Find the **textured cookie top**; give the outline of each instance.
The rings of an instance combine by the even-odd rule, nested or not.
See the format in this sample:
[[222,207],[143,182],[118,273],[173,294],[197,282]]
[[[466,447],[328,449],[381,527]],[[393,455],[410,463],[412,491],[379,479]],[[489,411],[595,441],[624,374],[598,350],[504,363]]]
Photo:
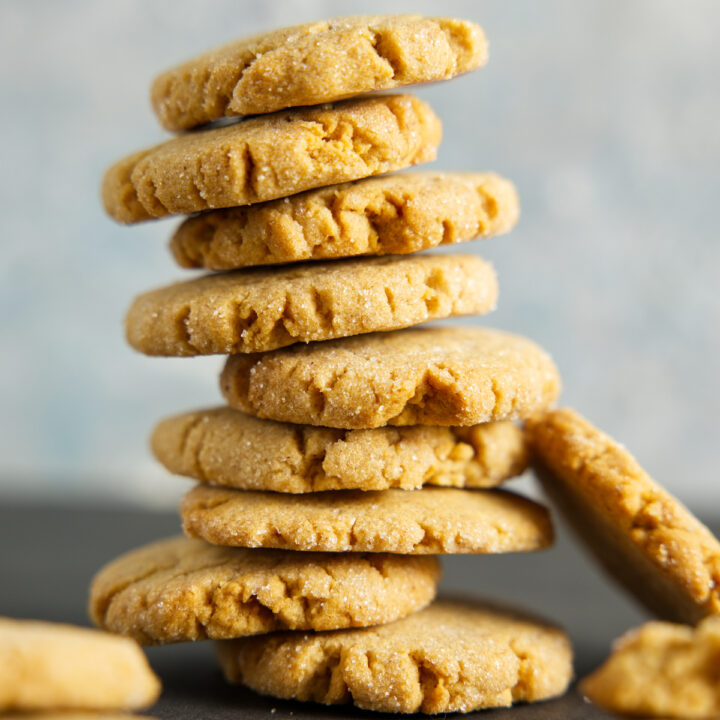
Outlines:
[[130,223],[175,213],[187,213],[266,201],[318,187],[362,178],[433,160],[441,137],[441,123],[426,104],[413,96],[399,95],[346,101],[333,105],[299,109],[248,119],[230,126],[180,136],[157,146],[136,153],[118,162],[107,171],[103,180],[102,195],[106,211],[119,222]]
[[168,130],[183,130],[224,117],[261,114],[292,107],[336,101],[369,91],[395,88],[414,83],[442,80],[477,68],[487,62],[487,44],[481,28],[470,22],[447,18],[425,18],[418,15],[387,15],[339,18],[282,29],[238,41],[204,54],[162,74],[153,83],[151,93],[152,106],[161,124]]
[[299,345],[265,354],[235,355],[228,359],[221,378],[222,390],[230,405],[255,415],[276,420],[349,429],[372,428],[387,425],[467,425],[527,416],[550,405],[559,394],[560,382],[556,368],[548,355],[529,340],[496,330],[483,328],[423,328],[349,338],[304,346]]
[[262,268],[209,275],[143,294],[135,300],[126,317],[127,339],[133,347],[147,354],[184,356],[201,354],[262,352],[294,343],[328,339],[410,326],[435,318],[491,311],[495,307],[498,291],[496,277],[491,265],[474,256],[417,255],[304,264],[268,269]]
[[603,665],[582,681],[581,689],[593,702],[614,713],[622,715],[674,718],[710,718],[720,716],[720,688],[717,681],[720,655],[720,617],[708,617],[695,628],[661,622],[650,622],[627,633],[614,644],[613,652]]
[[519,212],[517,193],[509,181],[491,173],[417,173],[370,178],[309,191],[298,195],[255,205],[207,212],[190,218],[182,223],[171,240],[170,248],[180,266],[225,270],[248,266],[366,255],[406,254],[445,244],[451,244],[507,232],[515,225]]
[[652,480],[625,449],[570,409],[561,409],[534,418],[527,423],[528,440],[536,457],[542,479],[550,495],[608,570],[652,610],[665,618],[695,623],[705,615],[720,612],[720,543],[683,505]]
[[435,558],[414,558],[386,555],[303,553],[220,547],[178,536],[131,551],[106,566],[94,578],[90,593],[90,613],[94,622],[105,629],[131,636],[141,643],[152,644],[211,638],[232,638],[284,629],[309,629],[322,630],[370,625],[395,620],[426,605],[434,598],[441,567]]
[[230,408],[215,408],[186,413],[166,419],[157,426],[152,435],[152,450],[170,472],[191,477],[206,483],[242,489],[297,493],[344,489],[379,490],[390,488],[415,489],[425,484],[464,487],[490,487],[522,472],[527,467],[523,432],[511,422],[490,423],[462,428],[419,426],[350,431],[262,420]]
[[494,553],[536,550],[550,545],[553,539],[552,526],[546,509],[524,497],[500,490],[467,490],[428,487],[412,492],[394,489],[374,492],[354,491],[334,491],[298,495],[197,486],[184,496],[180,510],[185,532],[192,537],[199,537],[218,545],[281,548],[289,550],[348,552],[386,552],[406,554]]
[[563,694],[572,678],[572,651],[566,634],[541,620],[483,602],[437,601],[423,611],[388,625],[351,631],[318,633],[281,633],[266,637],[217,643],[220,661],[228,681],[244,683],[261,694],[329,704],[352,703],[362,708],[384,712],[423,713],[466,712],[477,709],[541,700]]
[[47,622],[0,618],[0,712],[14,711],[83,710],[109,711],[146,708],[153,704],[160,694],[161,686],[139,647],[131,640],[84,628]]

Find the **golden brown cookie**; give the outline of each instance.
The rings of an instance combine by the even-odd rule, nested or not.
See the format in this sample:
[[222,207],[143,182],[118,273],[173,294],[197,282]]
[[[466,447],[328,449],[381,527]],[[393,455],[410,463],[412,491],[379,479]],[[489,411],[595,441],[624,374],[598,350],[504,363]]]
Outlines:
[[683,505],[652,480],[626,450],[570,409],[560,409],[534,418],[527,423],[528,438],[543,485],[560,510],[604,567],[653,612],[666,619],[694,623],[706,615],[720,612],[720,543]]
[[102,191],[106,212],[119,222],[131,223],[175,213],[187,213],[261,202],[326,185],[353,180],[407,167],[434,159],[441,135],[440,121],[425,103],[410,95],[389,96],[350,100],[333,105],[298,109],[248,119],[230,126],[184,135],[131,155],[112,166],[105,174]]
[[493,329],[481,328],[439,328],[435,327],[373,334],[308,345],[299,345],[263,354],[236,355],[229,358],[221,376],[221,388],[230,405],[256,416],[281,421],[350,429],[372,428],[388,425],[466,425],[524,417],[549,406],[559,394],[560,382],[556,368],[548,355],[529,340]]
[[490,487],[523,472],[526,466],[526,454],[522,430],[510,422],[487,423],[463,428],[420,426],[351,431],[262,420],[230,408],[223,407],[186,413],[165,419],[154,430],[151,443],[154,454],[170,472],[191,477],[206,483],[248,490],[266,490],[289,493],[301,493],[346,489],[379,490],[395,487],[410,490],[426,484],[461,487]]
[[322,630],[363,626],[391,621],[423,607],[433,599],[440,576],[440,565],[436,558],[411,558],[398,556],[325,553],[291,553],[275,550],[218,547],[196,540],[176,536],[127,553],[109,564],[96,575],[91,586],[89,607],[92,619],[100,627],[132,637],[144,645],[210,638],[232,638],[284,629],[309,629]]
[[627,633],[615,642],[612,653],[605,663],[580,683],[581,690],[592,701],[613,713],[646,717],[681,718],[708,718],[720,716],[720,687],[717,680],[720,675],[720,617],[708,617],[695,628],[663,622],[650,622]]
[[413,492],[392,489],[381,491],[332,491],[300,495],[197,486],[184,496],[180,510],[185,532],[191,537],[198,537],[218,545],[277,548],[292,550],[344,552],[385,552],[405,554],[498,553],[537,550],[549,546],[553,539],[552,525],[546,509],[530,500],[503,490],[469,490],[427,487]]
[[566,634],[540,619],[486,603],[444,600],[406,618],[384,626],[349,631],[317,633],[280,633],[265,637],[217,643],[220,662],[228,681],[242,683],[264,695],[330,704],[351,703],[365,709],[385,712],[422,713],[468,712],[472,710],[542,700],[563,694],[572,678],[572,651]]
[[278,30],[238,41],[202,55],[162,74],[153,82],[151,94],[152,105],[161,124],[168,130],[183,130],[224,117],[261,114],[292,107],[331,102],[372,91],[395,88],[410,84],[448,79],[481,66],[487,61],[487,44],[481,28],[471,22],[447,18],[427,18],[417,15],[385,15],[337,18]]
[[366,255],[407,254],[437,246],[505,233],[515,225],[519,212],[517,193],[512,183],[492,173],[420,173],[396,174],[336,185],[265,203],[202,213],[183,221],[169,244],[176,261],[183,267],[227,270],[249,266]]
[[161,686],[141,649],[132,640],[85,628],[49,622],[0,618],[0,712],[66,711],[106,711],[142,709],[151,706],[160,695]]
[[314,263],[274,268],[260,268],[206,276],[145,293],[135,300],[126,317],[127,339],[134,348],[149,355],[185,356],[202,354],[263,352],[294,343],[328,339],[410,326],[435,318],[492,311],[497,301],[497,281],[491,264],[473,256],[427,254]]

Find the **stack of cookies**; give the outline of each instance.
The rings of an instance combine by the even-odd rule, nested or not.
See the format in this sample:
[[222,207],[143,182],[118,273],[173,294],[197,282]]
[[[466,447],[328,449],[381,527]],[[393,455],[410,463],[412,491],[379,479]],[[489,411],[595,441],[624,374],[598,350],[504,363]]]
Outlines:
[[220,657],[227,677],[270,695],[404,712],[460,712],[562,694],[571,676],[570,649],[562,632],[535,619],[485,603],[433,600],[440,574],[437,554],[530,551],[549,546],[553,532],[545,508],[495,486],[525,469],[523,433],[512,422],[551,406],[560,390],[558,374],[548,355],[527,339],[482,328],[412,328],[431,319],[489,312],[497,301],[497,283],[491,266],[473,255],[416,254],[421,250],[507,232],[518,217],[517,197],[510,182],[490,173],[382,174],[434,159],[441,135],[440,121],[425,103],[410,95],[356,95],[450,77],[483,65],[488,52],[482,30],[471,22],[414,16],[354,17],[291,28],[226,46],[165,73],[153,84],[153,103],[164,128],[179,132],[214,123],[132,155],[109,169],[103,184],[104,207],[119,222],[132,223],[177,213],[195,213],[180,225],[170,243],[181,266],[220,271],[144,294],[133,303],[126,321],[130,345],[149,355],[228,354],[220,385],[228,405],[166,419],[153,432],[153,452],[168,469],[199,481],[180,505],[186,538],[174,538],[134,551],[102,569],[92,585],[91,614],[98,625],[152,643],[211,638],[220,640]]

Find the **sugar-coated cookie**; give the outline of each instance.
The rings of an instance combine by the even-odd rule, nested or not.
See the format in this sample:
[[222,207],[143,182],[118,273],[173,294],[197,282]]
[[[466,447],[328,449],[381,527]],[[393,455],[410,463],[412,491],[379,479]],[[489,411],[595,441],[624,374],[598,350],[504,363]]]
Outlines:
[[272,268],[259,268],[209,275],[148,292],[135,299],[126,317],[126,338],[135,349],[150,355],[178,356],[262,352],[300,342],[316,341],[412,326],[428,320],[450,316],[489,312],[495,308],[498,291],[496,276],[490,264],[474,256],[422,254],[313,263]]
[[162,125],[169,130],[183,130],[224,117],[261,114],[292,107],[330,102],[372,91],[395,88],[410,84],[447,79],[480,66],[487,61],[487,43],[480,27],[471,22],[449,18],[427,18],[417,15],[385,15],[338,18],[281,29],[235,42],[204,54],[158,76],[152,85],[151,96],[153,108]]
[[501,331],[479,327],[453,328],[433,327],[372,334],[307,345],[297,345],[263,354],[234,355],[229,358],[221,376],[221,390],[230,405],[253,415],[280,421],[349,429],[372,428],[388,425],[466,425],[525,417],[552,404],[560,392],[559,375],[550,357],[530,340]]
[[332,491],[300,495],[254,491],[245,491],[199,485],[186,494],[182,501],[180,511],[185,532],[192,537],[199,537],[214,544],[250,547],[272,547],[291,550],[346,552],[386,552],[404,554],[498,553],[539,550],[553,542],[553,530],[549,515],[544,507],[519,495],[501,490],[470,490],[426,487],[416,491],[393,490],[375,491]]
[[154,430],[151,443],[154,454],[170,472],[191,477],[206,483],[241,489],[299,493],[346,489],[379,490],[395,487],[410,490],[426,484],[459,487],[491,487],[523,472],[527,464],[523,431],[510,421],[455,428],[432,426],[387,427],[368,430],[344,430],[263,420],[225,406],[186,413],[165,419]]
[[560,409],[536,417],[526,422],[528,438],[538,473],[548,493],[584,542],[607,570],[645,605],[664,619],[693,623],[708,615],[720,612],[720,544],[711,532],[676,499],[654,482],[626,450],[571,409]]
[[411,95],[390,96],[349,100],[334,105],[297,109],[248,119],[230,126],[187,134],[135,153],[114,164],[105,174],[102,187],[103,203],[108,214],[119,222],[130,223],[168,215],[257,203],[327,185],[354,180],[433,160],[441,137],[441,123],[428,105]]
[[439,173],[418,172],[392,174],[308,191],[297,195],[254,205],[208,211],[189,218],[180,225],[171,240],[170,247],[176,261],[183,267],[225,270],[253,266],[366,255],[406,254],[438,246],[498,235],[509,231],[516,223],[519,213],[519,201],[513,184],[493,173]]
[[219,659],[228,681],[242,683],[264,695],[330,704],[352,703],[361,708],[383,712],[422,713],[468,712],[472,710],[547,699],[564,693],[572,677],[572,651],[565,633],[537,618],[485,603],[442,600],[419,612],[391,624],[359,630],[318,633],[280,633],[264,637],[218,643]]
[[232,638],[284,629],[309,629],[322,630],[370,625],[391,621],[423,607],[433,599],[440,576],[438,559],[350,553],[296,553],[271,550],[219,547],[183,536],[160,541],[134,550],[109,563],[94,578],[90,593],[90,611],[93,621],[100,627],[132,637],[144,644],[153,644],[206,639]]

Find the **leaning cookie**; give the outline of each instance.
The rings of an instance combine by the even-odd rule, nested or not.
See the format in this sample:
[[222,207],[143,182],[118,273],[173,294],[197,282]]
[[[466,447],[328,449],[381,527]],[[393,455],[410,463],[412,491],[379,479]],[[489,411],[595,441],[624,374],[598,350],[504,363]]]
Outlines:
[[162,125],[169,130],[183,130],[224,117],[261,114],[286,108],[332,102],[371,91],[397,88],[409,84],[443,80],[479,67],[487,61],[487,44],[481,28],[471,22],[447,18],[427,18],[417,15],[386,15],[339,18],[281,29],[235,42],[202,55],[162,74],[153,82],[151,94],[153,108]]
[[678,501],[652,480],[626,450],[569,408],[538,416],[527,422],[527,432],[534,463],[545,488],[571,525],[606,569],[647,607],[664,619],[694,624],[707,615],[720,612],[720,544],[710,531]]
[[119,222],[131,223],[168,215],[257,203],[327,185],[354,180],[433,160],[441,137],[441,122],[426,104],[413,96],[401,95],[345,101],[334,105],[297,109],[249,119],[231,126],[180,136],[155,147],[137,152],[113,165],[105,174],[102,189],[104,206],[109,215]]
[[695,628],[663,622],[650,622],[630,631],[614,643],[612,654],[602,665],[580,683],[580,688],[589,699],[611,712],[619,714],[645,717],[706,719],[720,715],[720,693],[716,682],[720,672],[720,617],[707,617]]
[[381,490],[391,488],[416,489],[425,484],[460,487],[492,487],[524,471],[527,458],[522,430],[510,422],[487,423],[463,428],[416,426],[351,431],[262,420],[230,408],[221,407],[186,413],[165,419],[154,430],[151,443],[155,456],[170,472],[191,477],[205,483],[247,490],[266,490],[288,493],[302,493],[344,489]]
[[560,380],[556,367],[548,355],[530,340],[497,330],[477,327],[455,328],[433,327],[372,334],[307,345],[297,345],[261,354],[235,355],[228,359],[221,377],[221,389],[230,406],[259,417],[288,422],[351,429],[373,428],[389,425],[430,425],[459,426],[526,417],[551,405],[560,393]]
[[126,319],[126,338],[134,348],[148,355],[179,356],[262,352],[300,342],[309,342],[416,325],[428,320],[458,315],[487,313],[495,308],[498,292],[496,276],[490,264],[474,256],[411,255],[293,265],[277,268],[260,268],[210,275],[147,292],[133,302]]
[[398,490],[370,491],[333,491],[300,495],[198,486],[187,493],[181,502],[180,513],[186,534],[219,545],[276,548],[317,552],[384,552],[404,554],[501,553],[540,550],[552,544],[553,530],[548,512],[544,507],[517,494],[500,490],[469,490],[427,487],[413,492]]
[[205,212],[185,220],[172,237],[170,247],[176,261],[183,267],[227,270],[252,266],[368,255],[407,254],[438,246],[498,235],[509,231],[516,223],[519,213],[518,196],[512,183],[493,173],[436,173],[418,172],[393,174],[312,190],[293,196],[259,204]]
[[178,536],[130,551],[101,569],[92,582],[89,605],[91,618],[99,627],[129,636],[144,644],[155,644],[197,640],[233,638],[285,629],[308,629],[321,630],[363,626],[387,622],[404,616],[425,606],[433,599],[440,576],[440,565],[436,558],[413,558],[390,555],[376,555],[317,553],[291,553],[275,550],[251,550],[217,546]]
[[423,713],[468,712],[472,710],[543,700],[563,694],[572,678],[572,650],[566,634],[542,620],[487,603],[444,600],[406,618],[384,626],[342,632],[308,633],[281,633],[265,637],[217,643],[219,660],[229,682],[243,683],[263,695],[329,704],[351,703],[365,709],[384,712]]
[[46,622],[0,618],[0,712],[89,711],[115,711],[147,708],[157,701],[161,688],[160,682],[151,669],[143,652],[132,640],[85,628]]

